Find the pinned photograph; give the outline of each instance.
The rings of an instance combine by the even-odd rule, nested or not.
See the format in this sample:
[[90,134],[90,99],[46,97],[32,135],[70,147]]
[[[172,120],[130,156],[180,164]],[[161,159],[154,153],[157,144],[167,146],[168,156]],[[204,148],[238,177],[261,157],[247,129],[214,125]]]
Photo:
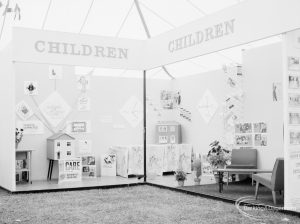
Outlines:
[[163,109],[174,109],[181,104],[181,95],[179,91],[176,91],[162,90],[160,96],[161,106],[162,104]]
[[257,133],[266,133],[267,131],[267,124],[264,122],[258,122],[260,123],[256,123],[252,124],[254,125],[254,132]]
[[294,107],[300,107],[300,94],[292,93],[290,93],[289,96],[288,103],[289,101],[289,106]]
[[235,138],[235,145],[238,146],[245,146],[243,147],[253,146],[253,144],[252,135],[250,134],[246,134],[248,135],[236,135]]
[[238,133],[251,133],[252,131],[252,123],[238,123],[240,124],[236,124],[235,127],[235,132]]
[[24,81],[24,94],[27,95],[38,95],[38,83],[35,81]]
[[293,75],[289,75],[289,88],[292,89],[300,89],[300,76]]
[[289,112],[289,125],[300,125],[300,113],[296,112]]
[[290,131],[290,145],[300,145],[300,131]]
[[23,120],[27,120],[29,118],[33,115],[33,111],[32,110],[29,106],[25,101],[23,101],[19,102],[16,106],[16,112],[19,117]]
[[255,146],[267,146],[267,135],[259,134],[255,134],[254,140],[255,142]]
[[300,70],[300,64],[299,57],[288,57],[288,69],[291,70]]
[[58,79],[62,79],[62,66],[52,65],[49,66],[48,75],[49,79],[53,80]]

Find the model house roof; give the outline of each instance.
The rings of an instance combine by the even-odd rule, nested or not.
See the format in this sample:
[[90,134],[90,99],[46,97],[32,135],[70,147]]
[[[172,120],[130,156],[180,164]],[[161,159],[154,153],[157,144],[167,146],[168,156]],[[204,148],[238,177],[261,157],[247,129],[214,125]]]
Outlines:
[[56,133],[53,135],[47,138],[47,140],[74,140],[76,139],[68,134],[60,132],[61,133]]

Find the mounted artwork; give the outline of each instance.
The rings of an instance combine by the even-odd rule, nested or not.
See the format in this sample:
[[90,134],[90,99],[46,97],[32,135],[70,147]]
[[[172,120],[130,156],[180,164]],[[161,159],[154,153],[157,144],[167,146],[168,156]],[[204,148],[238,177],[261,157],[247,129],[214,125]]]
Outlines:
[[162,176],[163,170],[163,158],[165,145],[147,145],[147,175],[151,176],[152,175],[157,175]]
[[19,117],[23,120],[27,120],[29,118],[34,114],[32,110],[29,106],[25,101],[23,101],[19,102],[16,106],[16,112]]
[[298,57],[288,57],[288,70],[292,70],[296,71],[294,70],[299,71],[300,69],[300,60],[299,62],[300,58]]
[[300,89],[300,76],[291,74],[289,76],[289,89]]
[[38,95],[38,83],[35,81],[24,81],[24,94],[27,95],[33,96],[34,95]]
[[49,65],[48,74],[49,79],[51,80],[62,79],[62,66],[53,65]]
[[252,134],[245,134],[243,135],[236,135],[235,138],[235,145],[239,147],[249,147],[253,146],[253,143]]
[[84,93],[89,89],[90,89],[90,77],[87,75],[77,75],[77,87],[80,91]]
[[77,110],[80,111],[90,111],[90,98],[88,96],[84,95],[82,97],[81,95],[78,99],[77,104]]
[[90,154],[92,150],[91,144],[92,144],[91,140],[84,139],[86,140],[78,140],[78,148],[79,152],[81,155]]
[[101,162],[100,160],[101,169],[100,167],[101,172],[101,176],[116,176],[117,173],[116,168],[116,154],[105,154],[101,155]]
[[200,113],[203,119],[206,123],[209,123],[211,119],[212,119],[218,108],[218,104],[214,97],[209,90],[206,90],[201,99],[198,105],[198,110]]
[[70,107],[60,95],[58,92],[53,92],[39,107],[41,111],[47,120],[51,125],[55,127],[59,125],[61,121],[65,119],[69,113],[70,113],[71,109]]
[[124,146],[114,146],[109,149],[109,153],[111,154],[115,154],[116,156],[116,174],[119,176],[126,177],[127,179],[128,175],[128,151],[129,151],[128,147]]
[[163,109],[174,109],[181,105],[181,96],[180,91],[176,91],[162,90],[160,94],[160,98],[161,104]]
[[129,149],[129,153],[128,158],[129,156],[128,163],[128,175],[143,175],[144,171],[144,160],[143,162],[144,156],[143,148],[144,147],[136,145],[138,146],[130,146]]
[[91,155],[89,156],[83,156],[82,159],[82,177],[85,178],[96,178],[96,163],[95,156],[91,156]]
[[133,96],[129,98],[123,106],[121,110],[120,111],[121,114],[128,123],[134,128],[138,126],[143,119],[143,106],[141,102],[136,96]]
[[261,134],[255,134],[254,139],[255,146],[267,146],[267,135]]

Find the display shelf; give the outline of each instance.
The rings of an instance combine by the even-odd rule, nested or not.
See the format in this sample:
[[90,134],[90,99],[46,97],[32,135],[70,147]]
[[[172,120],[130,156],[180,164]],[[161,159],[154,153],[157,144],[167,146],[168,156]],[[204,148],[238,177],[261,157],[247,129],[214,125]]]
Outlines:
[[[20,184],[21,183],[32,183],[31,178],[31,163],[32,151],[34,151],[34,149],[16,149],[16,161],[26,161],[26,168],[24,168],[20,169],[16,168],[15,173],[16,173],[15,178],[16,183]],[[25,173],[27,174],[24,174]]]

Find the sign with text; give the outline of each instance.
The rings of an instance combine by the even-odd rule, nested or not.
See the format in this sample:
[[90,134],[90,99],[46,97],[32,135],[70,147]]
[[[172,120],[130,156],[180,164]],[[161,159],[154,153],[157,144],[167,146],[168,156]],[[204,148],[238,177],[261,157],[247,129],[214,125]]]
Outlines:
[[59,183],[70,181],[80,181],[82,177],[82,162],[81,158],[75,158],[73,159],[63,160],[59,160]]
[[134,40],[110,37],[105,37],[89,35],[67,33],[23,28],[13,28],[13,39],[12,43],[13,49],[13,60],[21,62],[31,62],[70,65],[101,67],[120,69],[143,69],[142,62],[144,51],[145,41],[141,40]]

